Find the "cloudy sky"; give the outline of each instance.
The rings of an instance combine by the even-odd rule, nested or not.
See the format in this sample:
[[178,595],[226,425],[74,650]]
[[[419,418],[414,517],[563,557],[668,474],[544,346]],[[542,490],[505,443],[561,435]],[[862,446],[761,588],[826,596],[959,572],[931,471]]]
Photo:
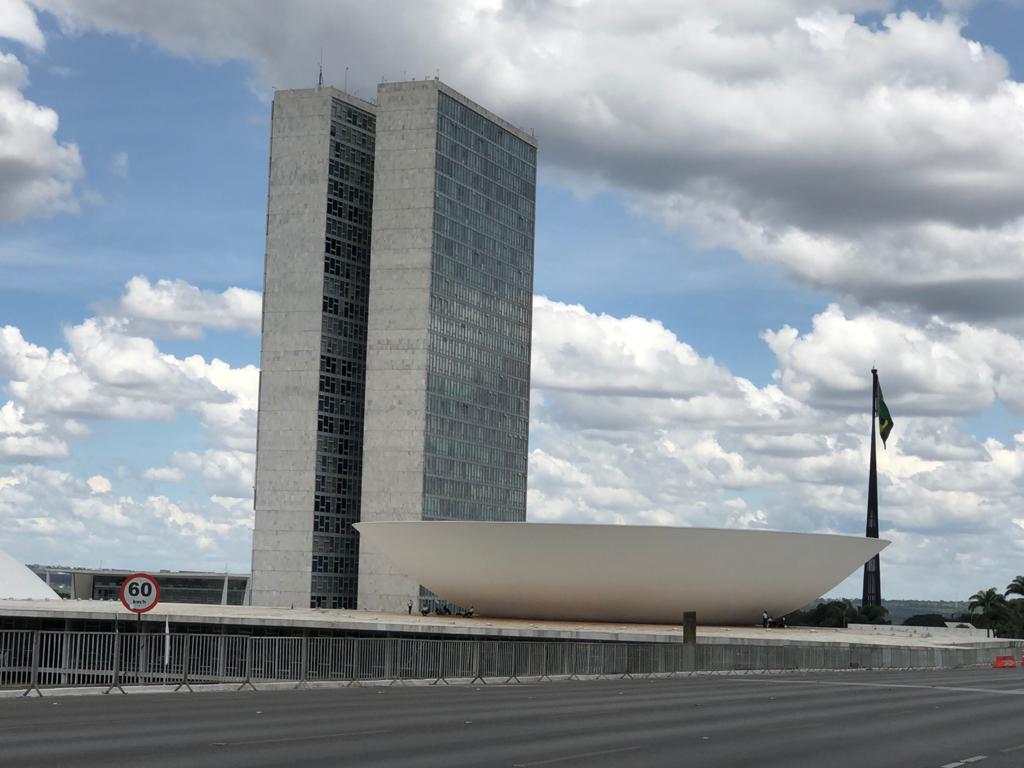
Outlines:
[[[274,88],[314,86],[322,48],[325,80],[369,98],[380,81],[435,76],[537,135],[541,148],[537,223],[529,519],[864,533],[871,366],[875,363],[897,427],[879,461],[882,536],[894,541],[883,557],[883,595],[893,598],[961,598],[1024,573],[1024,68],[1024,6],[1017,2],[891,3],[884,0],[552,1],[294,2],[0,0],[0,547],[25,561],[95,566],[248,570],[270,102]],[[859,574],[834,592],[859,597]]]

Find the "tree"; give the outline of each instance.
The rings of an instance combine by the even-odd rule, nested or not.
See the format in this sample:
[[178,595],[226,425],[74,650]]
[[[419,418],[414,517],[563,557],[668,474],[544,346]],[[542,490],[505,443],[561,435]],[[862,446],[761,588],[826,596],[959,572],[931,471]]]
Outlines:
[[1007,587],[1004,593],[1005,597],[1009,598],[1011,595],[1015,595],[1024,597],[1024,575],[1017,575]]
[[970,597],[968,607],[968,611],[972,614],[978,609],[985,618],[992,618],[1006,603],[1005,597],[994,587],[986,590],[980,590]]
[[943,615],[934,613],[918,614],[908,617],[903,623],[904,626],[937,627],[945,627],[946,621]]

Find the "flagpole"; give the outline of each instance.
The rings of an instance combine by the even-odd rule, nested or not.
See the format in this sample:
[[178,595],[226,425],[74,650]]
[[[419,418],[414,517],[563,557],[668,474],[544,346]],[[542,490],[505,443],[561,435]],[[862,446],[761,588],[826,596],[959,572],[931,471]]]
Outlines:
[[[872,368],[872,389],[871,434],[869,477],[866,532],[866,537],[878,539],[879,535],[877,478],[875,424],[878,411],[878,377],[876,368]],[[880,573],[880,557],[876,555],[865,564],[863,578],[862,606],[874,605],[881,606]]]

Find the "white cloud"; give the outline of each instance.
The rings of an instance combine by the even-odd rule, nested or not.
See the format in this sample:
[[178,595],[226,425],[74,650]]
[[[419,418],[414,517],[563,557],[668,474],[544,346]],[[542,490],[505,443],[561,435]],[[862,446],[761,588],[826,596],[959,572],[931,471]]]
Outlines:
[[4,38],[17,41],[36,51],[42,51],[45,46],[45,40],[43,34],[38,25],[33,10],[22,0],[0,0],[0,39]]
[[45,216],[64,211],[75,211],[79,208],[73,184],[84,173],[77,145],[60,143],[57,139],[58,115],[54,110],[39,105],[25,98],[23,92],[28,83],[28,71],[15,55],[0,51],[0,221],[13,221],[32,216]]
[[25,409],[8,400],[0,409],[0,460],[29,460],[63,458],[68,455],[68,447],[66,442],[58,437],[47,433],[47,426],[40,422],[26,422],[25,417]]
[[210,439],[236,449],[253,448],[259,372],[254,365],[236,369],[217,359],[208,360],[198,355],[180,358],[161,352],[151,339],[129,334],[125,322],[106,318],[92,318],[64,330],[68,348],[50,350],[26,341],[17,327],[0,327],[0,375],[9,378],[8,390],[23,412],[56,425],[62,424],[73,434],[83,433],[79,419],[171,420],[177,412],[193,412],[210,432]]
[[[164,496],[135,497],[93,493],[87,482],[75,478],[69,473],[37,466],[21,465],[11,468],[12,475],[0,482],[0,529],[10,535],[5,547],[25,561],[37,560],[42,552],[49,561],[72,565],[96,566],[101,562],[122,567],[222,569],[227,562],[232,569],[247,571],[253,513],[242,505],[198,504],[174,501]],[[111,548],[116,541],[116,552]]]
[[250,61],[261,89],[307,86],[314,76],[308,52],[335,38],[349,41],[343,50],[326,46],[328,77],[355,60],[349,82],[366,97],[382,76],[390,80],[435,73],[519,124],[536,128],[551,176],[586,190],[613,188],[630,196],[636,210],[678,226],[704,245],[734,248],[750,259],[775,263],[800,280],[871,304],[894,302],[959,318],[1021,318],[1024,271],[1024,149],[1016,129],[1024,117],[1024,86],[1012,79],[1004,57],[964,36],[962,19],[953,14],[920,17],[910,12],[888,15],[877,25],[858,24],[855,13],[896,8],[893,2],[657,2],[630,4],[606,0],[572,3],[450,2],[347,4],[313,0],[295,7],[263,2],[257,12],[239,14],[234,6],[180,1],[121,5],[98,1],[40,0],[69,31],[93,29],[147,37],[178,55]]
[[763,336],[779,361],[777,377],[784,391],[799,400],[819,407],[860,410],[870,401],[870,369],[877,363],[886,400],[911,414],[959,415],[978,414],[998,399],[1016,413],[1024,413],[1024,342],[1010,334],[965,323],[948,323],[935,319],[920,327],[870,313],[848,318],[836,304],[814,317],[812,330],[803,335],[788,325],[778,331],[766,331]]
[[95,475],[87,479],[86,483],[93,494],[108,494],[112,489],[112,485],[110,481],[101,475]]
[[[935,321],[922,330],[871,314],[849,317],[833,306],[818,315],[809,334],[780,331],[765,335],[779,356],[781,385],[755,386],[698,354],[658,323],[640,318],[617,318],[539,298],[535,301],[534,361],[544,373],[533,390],[528,502],[530,520],[547,521],[750,527],[862,534],[866,509],[871,355],[886,353],[882,381],[897,423],[886,450],[879,453],[883,534],[896,542],[886,555],[887,577],[900,585],[901,596],[960,597],[965,583],[1013,578],[1024,544],[1004,535],[1014,528],[1024,496],[1024,434],[1009,444],[990,439],[980,443],[965,432],[959,414],[979,412],[997,397],[1015,399],[1012,371],[1022,358],[1009,335]],[[608,393],[608,360],[621,360],[623,385]],[[999,540],[987,571],[976,560],[991,540]],[[926,564],[958,555],[964,555],[939,576]],[[690,392],[686,382],[708,381],[707,393]],[[668,366],[680,387],[660,386]],[[918,399],[927,415],[913,416]],[[585,339],[587,343],[567,344],[567,339]],[[935,373],[939,363],[949,376]]]
[[175,467],[158,467],[146,469],[143,474],[144,478],[151,480],[167,482],[179,482],[185,479],[185,473],[181,468]]
[[231,286],[221,293],[203,290],[182,280],[159,280],[154,284],[142,276],[135,276],[127,282],[124,293],[117,304],[108,313],[130,319],[140,330],[188,338],[201,338],[204,327],[219,330],[239,330],[256,334],[260,333],[262,297],[260,292]]

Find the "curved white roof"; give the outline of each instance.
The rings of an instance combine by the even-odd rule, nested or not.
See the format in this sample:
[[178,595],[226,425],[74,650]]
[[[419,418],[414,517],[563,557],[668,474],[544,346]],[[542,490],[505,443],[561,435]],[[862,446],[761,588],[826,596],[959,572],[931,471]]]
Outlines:
[[848,536],[761,531],[639,526],[424,521],[358,523],[361,538],[392,561],[399,569],[439,595],[463,607],[473,606],[481,616],[679,624],[685,611],[695,611],[700,624],[749,624],[759,622],[762,610],[778,617],[803,606],[830,590],[890,543],[884,540]]
[[60,596],[26,566],[5,552],[0,549],[0,599],[60,600]]

